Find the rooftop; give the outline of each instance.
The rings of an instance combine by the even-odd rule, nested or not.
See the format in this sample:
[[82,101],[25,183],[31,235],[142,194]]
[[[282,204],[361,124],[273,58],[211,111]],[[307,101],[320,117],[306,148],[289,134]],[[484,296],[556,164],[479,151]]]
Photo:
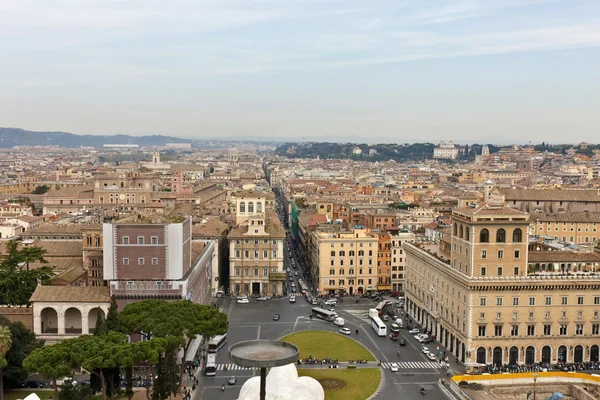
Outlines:
[[68,302],[81,303],[85,302],[100,303],[110,303],[110,289],[107,287],[92,287],[70,286],[59,286],[41,285],[36,287],[36,288],[30,299],[30,302]]

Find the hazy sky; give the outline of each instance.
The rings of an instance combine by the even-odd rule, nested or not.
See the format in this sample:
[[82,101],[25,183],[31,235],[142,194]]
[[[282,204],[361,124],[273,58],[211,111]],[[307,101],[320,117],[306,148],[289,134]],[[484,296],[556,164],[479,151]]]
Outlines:
[[600,142],[597,132],[600,120],[600,0],[587,0],[119,0],[0,0],[0,126],[88,133],[164,134],[200,138],[252,137],[333,140],[437,141],[443,139],[459,141],[581,141]]

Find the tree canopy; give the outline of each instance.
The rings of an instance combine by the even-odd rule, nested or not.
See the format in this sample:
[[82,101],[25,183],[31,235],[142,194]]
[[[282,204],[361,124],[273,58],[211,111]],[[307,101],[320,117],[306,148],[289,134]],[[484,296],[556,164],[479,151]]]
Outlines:
[[37,348],[43,346],[43,341],[36,339],[35,334],[24,326],[21,322],[14,322],[10,321],[4,316],[0,314],[0,325],[10,328],[12,344],[5,356],[7,364],[4,368],[4,385],[11,388],[20,387],[24,380],[28,377],[28,373],[23,367],[23,361],[27,355]]

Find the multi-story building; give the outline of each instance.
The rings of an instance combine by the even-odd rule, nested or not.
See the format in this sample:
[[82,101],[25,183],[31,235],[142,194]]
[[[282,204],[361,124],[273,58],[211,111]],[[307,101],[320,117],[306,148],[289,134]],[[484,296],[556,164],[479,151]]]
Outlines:
[[175,299],[189,299],[197,303],[209,303],[211,293],[212,267],[215,245],[214,241],[192,241],[192,218],[156,216],[146,217],[137,215],[109,223],[103,224],[103,269],[104,279],[109,283],[111,294],[116,296],[120,308],[129,303],[148,298]]
[[284,267],[284,249],[285,231],[273,213],[268,213],[267,219],[264,214],[252,216],[244,223],[232,229],[228,236],[229,244],[229,285],[231,291],[236,294],[261,295],[284,295],[286,275]]
[[392,288],[392,277],[391,258],[392,251],[391,246],[391,234],[384,232],[378,234],[377,271],[378,278],[377,287],[379,291],[390,291]]
[[578,244],[590,244],[597,243],[600,239],[600,213],[586,212],[570,213],[555,213],[551,214],[543,213],[532,213],[530,218],[531,222],[529,233],[536,236],[543,236],[552,237],[556,240]]
[[404,250],[404,243],[414,243],[415,239],[415,234],[407,230],[390,230],[391,238],[391,287],[392,292],[399,292],[403,293],[405,291],[406,275],[405,267],[406,265],[406,256]]
[[459,148],[456,147],[452,141],[448,142],[448,143],[444,142],[440,142],[438,146],[434,148],[434,152],[433,157],[435,159],[457,159],[459,152]]
[[[579,260],[577,253],[572,253],[573,262],[564,261],[570,254],[561,254],[562,261],[549,257],[544,264],[540,254],[528,253],[528,237],[529,215],[503,205],[488,204],[473,208],[458,208],[453,211],[449,253],[439,247],[405,244],[408,277],[406,292],[408,312],[428,330],[452,353],[465,363],[498,364],[522,364],[568,362],[598,360],[600,333],[600,279],[596,273],[600,263],[589,260]],[[571,272],[559,266],[563,264],[572,264]],[[538,261],[529,263],[528,258]]]
[[377,235],[361,227],[355,227],[350,230],[333,231],[329,230],[318,230],[313,233],[314,244],[310,256],[312,266],[316,266],[318,270],[318,285],[317,289],[320,294],[344,293],[349,294],[359,294],[377,290],[378,275],[377,270],[377,255],[379,239]]

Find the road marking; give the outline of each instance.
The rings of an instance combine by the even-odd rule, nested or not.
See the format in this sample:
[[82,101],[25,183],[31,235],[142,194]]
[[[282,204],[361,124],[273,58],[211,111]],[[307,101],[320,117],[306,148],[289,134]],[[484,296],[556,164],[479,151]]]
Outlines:
[[[419,361],[402,361],[400,362],[396,362],[399,368],[406,369],[443,369],[439,364],[435,362]],[[390,369],[392,362],[385,362],[380,365],[385,369]]]
[[259,340],[260,338],[261,329],[261,325],[258,326],[257,336],[256,340]]

